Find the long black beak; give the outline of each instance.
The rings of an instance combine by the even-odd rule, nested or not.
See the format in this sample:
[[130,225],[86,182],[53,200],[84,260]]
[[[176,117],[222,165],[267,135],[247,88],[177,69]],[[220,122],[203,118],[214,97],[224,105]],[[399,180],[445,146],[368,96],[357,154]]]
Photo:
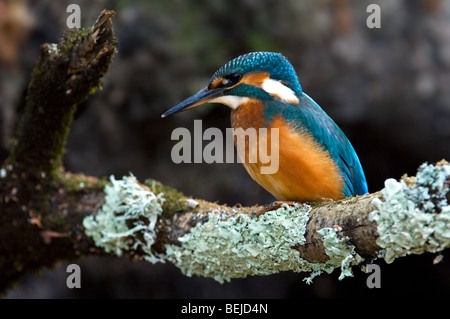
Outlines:
[[192,96],[186,99],[180,103],[170,109],[161,115],[162,118],[180,111],[188,109],[193,108],[202,104],[206,103],[211,100],[222,95],[224,90],[223,88],[208,89],[207,86]]

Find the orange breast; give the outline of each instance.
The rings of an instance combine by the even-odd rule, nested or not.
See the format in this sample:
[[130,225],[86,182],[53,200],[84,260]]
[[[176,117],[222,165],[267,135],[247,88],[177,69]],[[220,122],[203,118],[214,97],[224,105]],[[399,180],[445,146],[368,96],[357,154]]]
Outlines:
[[[243,148],[238,150],[239,155],[246,169],[253,179],[279,200],[289,200],[305,202],[313,202],[331,199],[336,200],[344,198],[343,189],[343,181],[338,167],[327,152],[322,150],[320,146],[309,133],[298,132],[280,117],[275,117],[268,129],[268,135],[258,134],[257,143],[245,142],[245,155]],[[245,130],[250,127],[259,128],[264,127],[263,106],[255,101],[241,106],[232,112],[231,120],[233,128],[241,127]],[[258,154],[260,145],[267,148],[273,161],[277,158],[274,154],[270,154],[271,146],[278,154],[278,170],[271,174],[261,174],[261,167],[266,165],[259,160],[254,163],[250,163],[249,154]],[[270,129],[278,128],[278,144],[275,136]],[[271,142],[278,145],[272,146]]]

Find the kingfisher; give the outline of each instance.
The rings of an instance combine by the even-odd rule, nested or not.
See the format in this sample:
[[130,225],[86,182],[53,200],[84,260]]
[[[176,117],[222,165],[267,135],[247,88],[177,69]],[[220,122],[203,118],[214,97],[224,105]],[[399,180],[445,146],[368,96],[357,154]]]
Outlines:
[[218,103],[228,106],[231,110],[231,125],[233,129],[266,128],[268,133],[278,128],[277,152],[279,161],[277,170],[269,174],[263,174],[261,168],[265,164],[260,161],[248,162],[248,155],[257,151],[260,143],[270,144],[271,133],[265,134],[266,141],[257,140],[256,144],[246,140],[245,148],[237,151],[250,176],[279,201],[290,202],[313,202],[334,201],[369,192],[364,173],[357,154],[345,134],[315,101],[303,91],[294,68],[285,56],[279,53],[269,52],[251,52],[235,58],[218,69],[211,78],[208,85],[197,93],[165,112],[162,117],[207,103]]

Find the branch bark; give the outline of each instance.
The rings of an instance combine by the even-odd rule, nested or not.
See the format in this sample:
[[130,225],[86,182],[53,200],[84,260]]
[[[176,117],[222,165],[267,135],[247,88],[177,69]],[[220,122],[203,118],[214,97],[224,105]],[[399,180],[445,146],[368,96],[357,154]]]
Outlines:
[[[25,112],[20,122],[15,144],[2,167],[0,182],[0,256],[0,267],[2,274],[0,281],[0,290],[26,272],[54,264],[57,259],[75,256],[71,242],[66,239],[71,228],[65,216],[65,206],[69,206],[68,201],[67,187],[61,179],[61,161],[67,137],[76,107],[99,88],[101,79],[108,69],[116,50],[117,41],[114,37],[111,19],[115,12],[104,10],[92,28],[85,30],[68,30],[57,44],[42,44],[39,58],[33,70],[27,92]],[[49,240],[57,237],[61,240]]]
[[132,177],[108,181],[103,179],[65,172],[61,167],[61,157],[76,105],[83,101],[98,87],[114,55],[117,41],[114,37],[111,20],[113,12],[103,11],[92,29],[73,31],[65,34],[58,45],[44,44],[28,89],[27,106],[17,136],[17,142],[0,172],[0,291],[4,291],[24,274],[46,266],[50,266],[62,259],[72,259],[87,255],[120,255],[134,260],[167,261],[174,263],[187,275],[210,276],[221,282],[230,278],[267,274],[288,270],[312,272],[311,279],[323,271],[329,272],[340,266],[343,277],[351,275],[351,267],[382,257],[389,262],[400,256],[427,251],[440,251],[450,246],[450,209],[449,205],[450,165],[446,162],[421,166],[416,179],[407,177],[401,182],[388,180],[383,191],[330,203],[287,206],[273,209],[259,216],[254,214],[265,207],[231,207],[192,198],[152,180],[140,183]]

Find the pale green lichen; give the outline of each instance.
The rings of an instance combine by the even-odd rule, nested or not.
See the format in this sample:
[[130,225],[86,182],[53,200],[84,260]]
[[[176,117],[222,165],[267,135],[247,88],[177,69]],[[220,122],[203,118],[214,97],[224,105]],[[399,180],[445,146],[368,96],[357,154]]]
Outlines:
[[346,277],[352,277],[353,275],[351,267],[360,263],[365,259],[361,258],[355,251],[355,246],[350,244],[349,243],[349,237],[340,237],[338,229],[334,228],[323,228],[317,232],[323,236],[323,242],[327,256],[330,258],[323,267],[325,268],[328,267],[330,271],[335,268],[340,267],[341,269],[341,273],[339,277],[339,281]]
[[180,268],[182,272],[188,276],[197,275],[211,277],[220,282],[228,281],[232,278],[246,277],[248,275],[269,275],[283,270],[304,271],[318,270],[320,267],[313,267],[301,258],[299,253],[294,247],[305,243],[304,236],[308,219],[308,214],[311,209],[309,205],[298,205],[290,206],[283,204],[281,208],[263,214],[256,218],[241,214],[223,219],[216,214],[210,213],[206,222],[193,228],[191,232],[178,239],[183,246],[166,245],[166,258]]
[[279,209],[267,212],[257,217],[241,214],[231,216],[219,211],[209,213],[206,222],[200,222],[186,234],[178,239],[181,245],[166,244],[164,254],[155,254],[152,250],[156,235],[155,228],[158,217],[162,212],[163,194],[156,195],[136,182],[134,175],[118,180],[111,176],[111,184],[105,187],[105,203],[95,216],[86,217],[83,223],[87,234],[93,238],[97,246],[101,247],[107,252],[111,252],[119,256],[127,252],[131,254],[138,250],[145,260],[152,262],[168,260],[177,266],[187,276],[197,275],[211,277],[220,282],[228,281],[232,278],[241,278],[250,275],[269,275],[282,271],[311,272],[310,276],[303,279],[309,285],[316,276],[324,272],[330,273],[337,267],[341,268],[340,279],[352,275],[351,267],[363,260],[355,253],[355,248],[348,243],[348,238],[341,238],[338,231],[333,228],[323,228],[318,233],[322,235],[326,254],[330,257],[326,263],[311,263],[301,258],[297,247],[305,244],[305,234],[311,206],[296,204],[291,206],[283,204]]
[[[352,275],[351,267],[364,261],[356,252],[348,237],[341,237],[338,228],[323,228],[317,232],[322,236],[324,248],[329,260],[324,263],[311,263],[301,258],[297,247],[305,244],[305,234],[311,206],[295,204],[290,206],[284,204],[281,208],[253,217],[243,214],[229,215],[216,211],[209,213],[206,222],[200,222],[186,234],[178,239],[181,245],[165,244],[165,254],[156,254],[151,250],[155,239],[155,228],[158,217],[162,212],[162,194],[157,195],[142,187],[133,176],[118,181],[111,177],[111,184],[105,187],[105,203],[97,215],[85,218],[83,224],[88,235],[92,237],[97,245],[118,255],[139,250],[139,255],[143,254],[145,259],[152,262],[168,260],[177,266],[187,276],[197,275],[211,277],[220,282],[228,281],[232,278],[241,278],[250,275],[267,275],[289,270],[296,272],[311,272],[310,276],[304,279],[308,284],[324,271],[330,274],[336,267],[341,269],[340,280]],[[391,263],[396,257],[427,251],[433,252],[442,250],[450,245],[450,207],[447,202],[445,184],[450,172],[450,165],[438,166],[422,165],[412,187],[408,187],[403,181],[387,180],[386,187],[383,191],[385,202],[378,199],[374,202],[378,209],[370,214],[370,219],[377,222],[379,237],[376,243],[383,248],[379,255]]]
[[155,240],[155,227],[158,217],[162,212],[161,204],[165,201],[161,193],[157,195],[138,184],[135,177],[132,175],[118,180],[111,176],[111,184],[105,187],[105,203],[95,216],[89,216],[84,219],[83,224],[85,231],[88,236],[92,237],[96,245],[103,248],[107,253],[111,252],[119,256],[125,251],[134,251],[139,249],[144,252],[144,259],[151,262],[164,261],[161,257],[154,254],[151,248]]
[[398,182],[392,179],[386,180],[385,187],[382,191],[385,200],[375,199],[374,203],[378,209],[370,214],[370,219],[376,222],[379,235],[376,243],[383,248],[380,252],[379,257],[383,257],[390,264],[395,258],[411,254],[419,254],[425,252],[435,252],[440,251],[450,246],[450,206],[445,196],[449,189],[445,189],[444,183],[450,177],[450,165],[437,166],[424,164],[419,169],[413,187],[408,187],[404,181]]
[[355,251],[355,246],[348,244],[348,238],[339,238],[335,229],[325,228],[319,231],[323,238],[326,252],[330,259],[324,263],[311,263],[301,258],[296,246],[306,244],[304,236],[311,206],[295,204],[291,206],[284,204],[279,209],[267,212],[257,218],[252,218],[243,214],[222,219],[219,214],[210,213],[206,222],[193,228],[190,233],[178,239],[183,246],[166,245],[166,254],[165,258],[175,264],[186,276],[199,275],[212,278],[222,283],[231,279],[245,277],[249,275],[269,275],[283,271],[306,272],[311,271],[311,275],[303,279],[309,285],[316,276],[324,272],[331,273],[336,267],[340,267],[342,272],[339,279],[352,275],[351,266],[358,264],[363,260]]

